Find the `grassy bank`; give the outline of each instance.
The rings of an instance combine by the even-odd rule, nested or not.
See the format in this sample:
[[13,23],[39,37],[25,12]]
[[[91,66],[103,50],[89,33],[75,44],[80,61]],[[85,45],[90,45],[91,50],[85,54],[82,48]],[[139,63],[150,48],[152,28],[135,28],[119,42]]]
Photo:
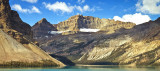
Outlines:
[[16,61],[4,62],[0,64],[0,67],[48,67],[59,66],[52,61],[48,60],[43,60],[38,62],[37,61],[33,62],[22,62]]

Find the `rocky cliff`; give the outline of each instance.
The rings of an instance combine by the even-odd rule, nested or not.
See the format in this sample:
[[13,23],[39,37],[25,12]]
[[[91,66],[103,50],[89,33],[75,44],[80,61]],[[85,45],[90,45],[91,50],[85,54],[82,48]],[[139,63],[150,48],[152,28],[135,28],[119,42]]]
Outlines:
[[22,21],[19,16],[17,12],[12,10],[11,9],[9,5],[9,0],[0,0],[0,52],[0,66],[34,66],[64,66],[64,64],[53,58],[52,58],[38,47],[31,41],[33,41],[32,37],[33,37],[31,29],[31,26],[30,26]]
[[50,35],[50,33],[48,32],[53,31],[57,31],[57,29],[44,18],[43,19],[36,23],[32,28],[33,33],[34,37],[42,37]]
[[75,32],[77,32],[82,28],[98,29],[100,29],[100,31],[105,31],[109,34],[113,33],[117,30],[121,28],[129,29],[135,26],[135,24],[130,22],[126,22],[116,21],[108,19],[103,19],[97,18],[90,16],[77,15],[70,17],[68,20],[61,22],[57,24],[57,29],[60,31],[69,31],[77,33]]
[[[9,0],[0,0],[1,5],[0,8],[0,22],[1,20],[0,24],[0,28],[4,30],[2,31],[4,31],[15,38],[15,39],[23,44],[26,44],[33,41],[32,39],[33,35],[32,36],[31,26],[21,20],[17,12],[12,10],[11,9],[9,4]],[[26,37],[27,39],[27,40],[25,39]]]
[[33,34],[34,32],[34,37],[40,37],[42,38],[46,36],[51,36],[51,34],[47,32],[53,31],[57,31],[58,33],[58,31],[63,35],[76,34],[74,33],[82,32],[81,29],[89,29],[93,30],[91,29],[95,30],[94,29],[105,32],[107,34],[111,34],[118,30],[123,28],[124,29],[130,29],[135,26],[135,24],[130,22],[126,22],[116,21],[109,19],[103,19],[97,18],[90,16],[76,15],[69,18],[69,19],[64,21],[57,24],[52,25],[45,19],[43,19],[35,24],[32,28]]
[[32,35],[31,26],[23,22],[20,18],[17,12],[12,10],[11,9],[9,4],[9,0],[0,0],[1,5],[0,8],[0,22],[1,20],[0,24],[1,28],[7,32],[11,30],[8,29],[11,29],[16,30],[16,31],[21,33],[29,39],[33,38],[32,37]]

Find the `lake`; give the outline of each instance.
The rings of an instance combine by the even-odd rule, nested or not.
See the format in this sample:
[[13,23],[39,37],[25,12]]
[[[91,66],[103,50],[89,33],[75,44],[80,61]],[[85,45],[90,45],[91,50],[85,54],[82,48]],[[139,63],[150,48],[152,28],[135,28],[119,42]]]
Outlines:
[[68,67],[58,68],[53,68],[55,67],[51,68],[53,67],[47,68],[0,68],[0,71],[160,71],[160,67],[138,67],[124,66],[66,66]]

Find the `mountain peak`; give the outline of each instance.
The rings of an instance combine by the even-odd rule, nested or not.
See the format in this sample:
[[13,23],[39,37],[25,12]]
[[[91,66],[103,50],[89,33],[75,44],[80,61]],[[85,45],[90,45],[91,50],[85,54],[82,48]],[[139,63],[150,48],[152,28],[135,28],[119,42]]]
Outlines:
[[[6,22],[9,21],[8,19],[9,19],[11,13],[11,9],[9,4],[9,0],[0,0],[0,2],[1,4],[0,4],[0,19],[1,21],[4,21],[0,23],[0,25],[2,25],[3,27],[6,27],[7,26],[8,27],[10,24],[9,25],[6,25]],[[4,22],[5,22],[5,23]]]
[[159,22],[160,22],[160,16],[159,18],[154,21]]
[[46,18],[42,18],[42,20],[46,20]]
[[0,12],[5,13],[3,12],[8,13],[12,10],[11,9],[9,4],[9,0],[0,0],[1,5],[0,3],[1,8]]
[[41,24],[49,22],[47,21],[46,18],[43,18],[37,23]]
[[9,0],[0,0],[0,2],[4,4],[8,4],[9,2]]
[[42,18],[42,19],[33,26],[32,25],[32,30],[35,38],[39,37],[40,35],[40,37],[45,36],[50,34],[47,32],[53,31],[57,31],[56,27],[54,27],[51,23],[46,20],[46,18]]
[[83,18],[83,15],[75,15],[69,18],[70,19],[74,19]]

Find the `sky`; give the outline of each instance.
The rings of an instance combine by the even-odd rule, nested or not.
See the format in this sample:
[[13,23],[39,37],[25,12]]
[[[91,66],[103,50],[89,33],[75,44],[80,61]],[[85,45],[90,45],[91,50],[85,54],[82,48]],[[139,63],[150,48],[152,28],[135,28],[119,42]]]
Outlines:
[[160,18],[160,0],[10,0],[10,5],[12,10],[14,10],[18,12],[22,20],[32,26],[37,22],[43,18],[45,18],[52,24],[58,24],[58,23],[68,19],[70,17],[79,14],[86,16],[91,16],[101,18],[112,19],[127,22],[133,22],[137,24],[137,25],[148,21],[151,20],[156,20],[159,16]]

